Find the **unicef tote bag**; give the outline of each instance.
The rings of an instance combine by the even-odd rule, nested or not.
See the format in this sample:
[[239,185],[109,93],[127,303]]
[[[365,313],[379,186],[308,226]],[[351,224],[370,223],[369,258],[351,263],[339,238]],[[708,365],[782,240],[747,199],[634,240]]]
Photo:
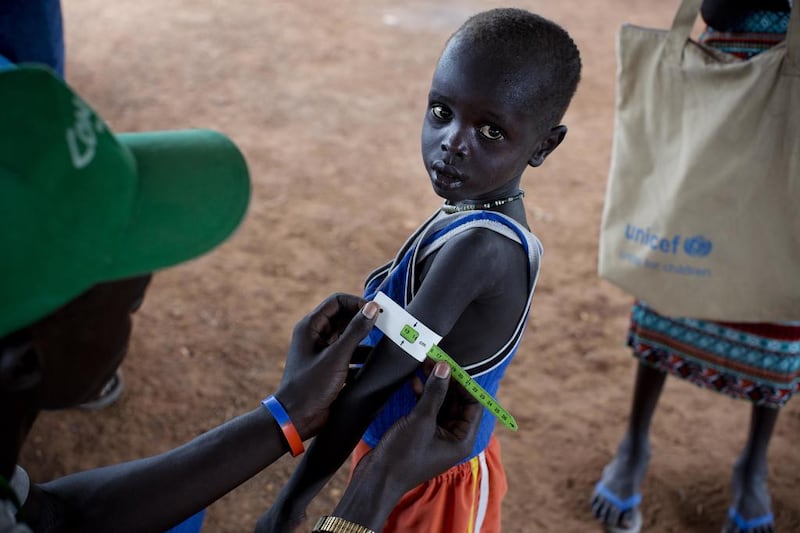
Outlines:
[[600,234],[598,274],[667,315],[746,322],[800,320],[800,8],[793,6],[786,41],[745,61],[692,41],[689,36],[702,0],[682,0],[669,32],[624,25],[618,35],[618,81],[612,158]]

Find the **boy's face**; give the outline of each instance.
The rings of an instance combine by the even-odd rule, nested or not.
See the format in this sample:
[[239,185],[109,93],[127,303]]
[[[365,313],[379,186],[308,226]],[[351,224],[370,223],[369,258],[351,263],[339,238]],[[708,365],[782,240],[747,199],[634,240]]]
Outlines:
[[98,284],[30,328],[33,339],[33,346],[39,356],[42,369],[42,408],[53,409],[75,406],[95,397],[107,381],[111,378],[126,354],[131,328],[131,314],[136,311],[141,303],[151,275],[118,281]]
[[529,87],[538,82],[535,72],[522,75],[497,61],[488,60],[470,47],[462,44],[454,37],[443,52],[434,73],[421,138],[422,156],[435,192],[440,196],[454,203],[463,200],[487,200],[512,195],[517,192],[521,176],[528,164],[539,164],[531,161],[550,130],[544,126],[531,108]]

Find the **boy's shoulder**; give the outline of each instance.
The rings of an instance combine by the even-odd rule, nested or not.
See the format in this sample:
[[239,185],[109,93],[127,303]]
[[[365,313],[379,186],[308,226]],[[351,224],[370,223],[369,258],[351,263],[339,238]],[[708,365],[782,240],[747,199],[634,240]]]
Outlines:
[[499,257],[515,256],[523,249],[532,260],[537,260],[542,252],[541,242],[523,223],[500,213],[480,211],[479,212],[463,213],[433,220],[427,243],[433,247],[446,246],[456,255],[463,255],[467,261],[484,261]]
[[539,258],[542,252],[541,243],[525,226],[507,216],[496,213],[482,213],[477,216],[465,216],[447,220],[434,232],[431,247],[436,253],[432,258],[430,267],[444,268],[451,271],[453,281],[462,281],[482,282],[493,284],[499,279],[509,280],[522,277],[527,278],[530,272],[538,270]]

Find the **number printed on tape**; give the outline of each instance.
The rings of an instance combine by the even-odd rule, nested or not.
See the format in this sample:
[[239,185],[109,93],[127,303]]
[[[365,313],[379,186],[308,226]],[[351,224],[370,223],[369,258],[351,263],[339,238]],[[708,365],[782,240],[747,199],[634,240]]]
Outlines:
[[471,378],[449,355],[435,344],[427,354],[432,359],[438,361],[446,361],[451,367],[451,374],[475,399],[501,421],[505,426],[514,431],[518,430],[518,424],[512,415],[497,402],[493,399],[491,395]]

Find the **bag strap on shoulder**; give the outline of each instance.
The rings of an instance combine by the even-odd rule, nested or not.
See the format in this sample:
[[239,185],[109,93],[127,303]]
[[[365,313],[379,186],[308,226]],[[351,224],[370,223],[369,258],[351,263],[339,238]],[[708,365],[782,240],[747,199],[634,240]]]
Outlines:
[[690,36],[691,32],[700,10],[702,4],[702,0],[682,0],[675,15],[664,46],[664,60],[669,63],[674,64],[680,64],[683,50]]

